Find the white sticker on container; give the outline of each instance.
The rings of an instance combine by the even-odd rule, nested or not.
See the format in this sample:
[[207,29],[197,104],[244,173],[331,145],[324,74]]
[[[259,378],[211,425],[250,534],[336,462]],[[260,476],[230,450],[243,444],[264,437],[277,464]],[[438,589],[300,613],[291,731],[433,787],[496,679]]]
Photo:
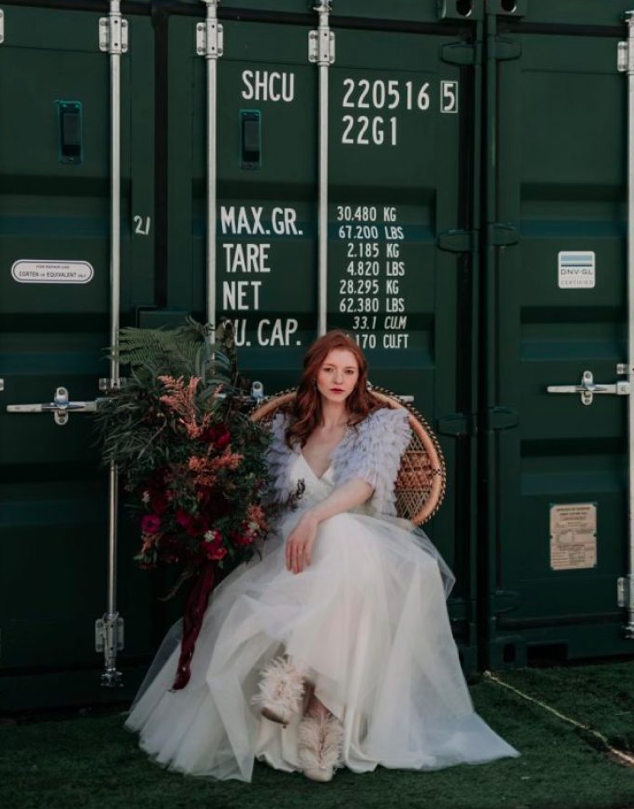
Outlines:
[[85,261],[17,260],[12,266],[11,273],[14,280],[20,283],[77,284],[85,284],[91,281],[94,275],[94,270],[91,264]]
[[552,570],[560,570],[590,568],[595,567],[597,563],[597,547],[596,538],[597,508],[595,503],[574,503],[566,504],[550,505],[550,562]]
[[567,289],[578,288],[595,288],[595,266],[596,260],[594,251],[560,251],[558,254],[558,287]]

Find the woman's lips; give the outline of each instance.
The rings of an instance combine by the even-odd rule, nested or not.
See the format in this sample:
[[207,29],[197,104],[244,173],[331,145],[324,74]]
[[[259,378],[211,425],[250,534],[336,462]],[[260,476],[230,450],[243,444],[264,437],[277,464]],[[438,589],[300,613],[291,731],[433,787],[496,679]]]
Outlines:
[[331,392],[340,393],[338,392],[343,392],[343,389],[341,388],[335,388],[331,389]]

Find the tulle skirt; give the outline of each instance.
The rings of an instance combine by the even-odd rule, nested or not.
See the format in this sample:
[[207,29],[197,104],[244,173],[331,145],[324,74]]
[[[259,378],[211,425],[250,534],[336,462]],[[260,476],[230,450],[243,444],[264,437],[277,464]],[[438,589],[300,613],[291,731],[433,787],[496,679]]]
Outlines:
[[212,594],[193,656],[190,682],[182,691],[170,691],[177,669],[181,623],[177,622],[167,634],[130,709],[124,728],[139,733],[139,745],[153,760],[172,770],[203,776],[250,781],[256,758],[284,771],[300,770],[297,752],[299,712],[285,728],[262,717],[251,700],[256,691],[261,667],[282,652],[303,666],[319,700],[342,721],[344,729],[343,765],[358,773],[383,767],[431,770],[465,762],[474,764],[519,754],[474,712],[449,624],[445,598],[454,582],[453,575],[423,531],[400,519],[346,511],[319,524],[311,565],[297,575],[285,569],[284,540],[299,518],[299,512],[291,512],[282,518],[274,535],[265,544],[264,555],[234,570]]

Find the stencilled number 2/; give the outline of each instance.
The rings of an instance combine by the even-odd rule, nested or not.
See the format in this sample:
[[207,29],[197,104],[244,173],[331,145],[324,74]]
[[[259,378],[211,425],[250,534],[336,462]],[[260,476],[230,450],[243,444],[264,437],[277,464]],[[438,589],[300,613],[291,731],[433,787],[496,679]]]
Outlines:
[[142,217],[136,214],[133,218],[134,226],[134,233],[139,235],[148,236],[150,232],[151,226],[151,219],[149,216],[145,217]]
[[458,81],[453,81],[443,80],[441,83],[441,113],[458,113]]

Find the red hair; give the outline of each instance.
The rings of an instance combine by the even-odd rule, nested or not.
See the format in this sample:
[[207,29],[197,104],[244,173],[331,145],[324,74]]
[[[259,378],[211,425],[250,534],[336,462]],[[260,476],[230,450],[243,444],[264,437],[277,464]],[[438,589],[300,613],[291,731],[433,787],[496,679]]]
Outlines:
[[351,335],[340,329],[333,329],[314,341],[308,349],[303,359],[303,371],[295,398],[288,408],[292,418],[291,424],[286,431],[286,440],[289,445],[298,439],[302,447],[315,428],[320,423],[322,414],[322,397],[316,385],[317,374],[330,352],[336,349],[347,349],[354,355],[358,365],[359,374],[355,387],[344,403],[349,415],[348,424],[354,425],[365,419],[372,410],[383,405],[374,398],[367,387],[368,364],[365,355]]

